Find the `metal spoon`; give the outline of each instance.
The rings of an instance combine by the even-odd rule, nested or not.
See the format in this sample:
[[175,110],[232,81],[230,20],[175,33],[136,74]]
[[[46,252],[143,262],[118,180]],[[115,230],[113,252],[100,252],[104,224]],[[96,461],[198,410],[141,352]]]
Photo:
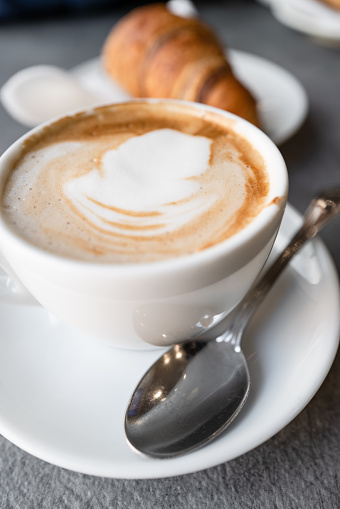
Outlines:
[[226,429],[239,412],[244,404],[249,391],[250,378],[246,360],[241,350],[241,341],[244,331],[250,320],[285,267],[306,241],[313,238],[340,210],[340,189],[322,192],[312,200],[305,214],[303,225],[286,248],[260,280],[254,285],[241,302],[225,320],[225,332],[212,340],[193,340],[175,345],[155,362],[139,383],[129,403],[125,419],[125,432],[130,445],[136,450],[146,455],[161,458],[171,457],[191,451],[205,445]]

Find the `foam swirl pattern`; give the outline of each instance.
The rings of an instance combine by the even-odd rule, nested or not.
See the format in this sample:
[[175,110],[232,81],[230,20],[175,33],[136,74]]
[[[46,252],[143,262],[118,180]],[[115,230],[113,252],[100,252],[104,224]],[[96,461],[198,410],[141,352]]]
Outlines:
[[24,237],[34,244],[60,255],[82,260],[121,263],[156,261],[199,251],[222,241],[235,233],[252,221],[264,206],[269,186],[267,173],[263,160],[250,144],[235,134],[229,124],[223,124],[187,111],[166,106],[160,108],[155,105],[131,105],[130,108],[97,109],[92,115],[81,115],[54,123],[38,137],[32,136],[23,147],[21,160],[15,163],[7,181],[2,201],[8,222]]

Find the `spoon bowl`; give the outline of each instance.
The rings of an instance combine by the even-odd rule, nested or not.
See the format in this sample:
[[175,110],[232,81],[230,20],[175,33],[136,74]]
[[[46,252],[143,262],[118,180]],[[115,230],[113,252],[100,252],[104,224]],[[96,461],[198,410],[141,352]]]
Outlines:
[[[176,455],[184,449],[188,451],[197,448],[197,437],[206,436],[216,436],[226,428],[242,408],[249,391],[249,373],[246,360],[241,350],[230,343],[216,339],[211,341],[193,341],[176,346],[155,362],[141,382],[130,403],[127,415],[130,445],[150,456],[165,457]],[[226,399],[226,394],[233,394],[232,398]],[[164,421],[164,413],[168,417]]]

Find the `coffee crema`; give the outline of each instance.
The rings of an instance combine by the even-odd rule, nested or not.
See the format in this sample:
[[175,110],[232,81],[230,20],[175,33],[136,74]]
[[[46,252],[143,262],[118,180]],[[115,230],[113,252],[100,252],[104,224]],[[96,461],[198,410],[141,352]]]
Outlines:
[[168,103],[138,103],[96,108],[90,112],[64,118],[48,126],[25,140],[21,153],[13,165],[2,192],[2,208],[8,222],[20,235],[33,244],[59,255],[81,260],[110,263],[135,263],[155,261],[176,257],[203,250],[221,242],[236,233],[250,223],[264,207],[269,190],[269,178],[263,158],[248,142],[233,131],[233,121],[220,115],[192,107]]

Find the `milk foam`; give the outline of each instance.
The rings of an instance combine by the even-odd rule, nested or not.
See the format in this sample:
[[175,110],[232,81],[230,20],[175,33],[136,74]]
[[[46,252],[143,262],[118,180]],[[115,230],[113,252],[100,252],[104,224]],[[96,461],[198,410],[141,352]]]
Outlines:
[[209,166],[211,140],[201,136],[194,136],[171,129],[159,129],[127,140],[118,147],[105,153],[90,172],[65,184],[64,191],[75,207],[97,227],[106,231],[121,232],[128,227],[129,235],[134,232],[140,235],[151,235],[169,232],[182,226],[196,217],[209,207],[214,197],[196,196],[200,189],[200,184],[197,178],[205,172]]
[[26,140],[20,158],[14,163],[2,193],[1,207],[7,221],[19,234],[33,244],[56,254],[76,259],[107,263],[131,263],[163,260],[203,250],[226,239],[246,226],[262,210],[269,191],[268,176],[263,159],[251,145],[233,132],[231,127],[194,114],[185,108],[144,104],[100,108],[92,114],[63,120]]

